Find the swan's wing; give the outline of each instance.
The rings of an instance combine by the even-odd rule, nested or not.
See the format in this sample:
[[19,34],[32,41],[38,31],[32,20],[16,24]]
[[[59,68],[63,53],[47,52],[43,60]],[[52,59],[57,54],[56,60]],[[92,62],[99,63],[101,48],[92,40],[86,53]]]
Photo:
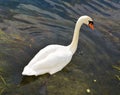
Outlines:
[[38,61],[43,60],[45,58],[47,57],[45,56],[49,56],[47,55],[55,51],[59,46],[57,45],[49,45],[39,51],[33,58],[29,63],[28,66],[29,64],[29,66],[34,64]]
[[36,62],[33,66],[30,67],[35,71],[37,75],[41,74],[48,73],[52,74],[58,71],[59,71],[70,62],[72,57],[71,53],[60,52],[56,51],[58,52],[55,52],[51,54],[41,61]]

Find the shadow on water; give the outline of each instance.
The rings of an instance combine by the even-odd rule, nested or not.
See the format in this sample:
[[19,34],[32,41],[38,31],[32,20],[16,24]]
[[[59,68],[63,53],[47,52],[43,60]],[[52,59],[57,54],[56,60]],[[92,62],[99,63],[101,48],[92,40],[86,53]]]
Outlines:
[[[44,75],[46,77],[40,84],[39,82],[39,86],[36,88],[39,89],[35,91],[37,91],[37,95],[48,95],[47,90],[47,84],[50,78],[50,75],[46,75],[48,74]],[[21,81],[19,85],[17,86],[21,87],[26,86],[24,85],[31,84],[33,82],[34,82],[40,78],[41,77],[43,76],[36,76],[38,77],[34,76],[23,76]]]
[[[48,74],[44,74],[46,75],[38,76],[23,76],[21,81],[19,85],[19,87],[20,87],[31,84],[32,83],[38,80],[39,79],[40,83],[39,81],[38,87],[37,85],[37,90],[36,90],[38,94],[39,95],[48,95],[47,90],[47,85],[49,81],[52,76]],[[41,78],[44,77],[45,77],[45,79],[41,81],[40,81],[40,77]]]
[[[120,31],[120,25],[118,17],[120,17],[119,7],[119,0],[96,0],[89,1],[87,0],[28,0],[1,0],[0,3],[0,95],[61,95],[119,95],[120,91],[120,46],[120,40],[119,38],[120,34],[119,29]],[[32,76],[29,77],[21,75],[23,69],[40,49],[41,49],[47,45],[51,44],[55,44],[68,45],[71,41],[74,29],[75,21],[82,15],[87,15],[91,16],[94,20],[95,24],[95,31],[91,31],[89,28],[84,25],[82,27],[80,36],[79,41],[78,49],[72,60],[69,65],[65,67],[62,71],[57,73],[49,78],[48,74],[43,75],[38,77]]]
[[52,75],[46,74],[45,75],[39,76],[22,76],[22,79],[19,85],[19,86],[23,86],[31,83],[32,82],[36,81],[37,80],[42,77],[45,77],[45,79],[43,83],[43,84],[47,84],[51,76]]
[[32,82],[33,82],[39,78],[40,77],[32,76],[23,76],[21,81],[19,85],[22,86],[23,86]]

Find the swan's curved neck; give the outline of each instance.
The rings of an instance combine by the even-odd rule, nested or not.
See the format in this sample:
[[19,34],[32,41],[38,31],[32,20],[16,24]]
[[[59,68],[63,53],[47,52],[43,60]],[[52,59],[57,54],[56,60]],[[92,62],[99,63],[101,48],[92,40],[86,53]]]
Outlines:
[[73,38],[71,44],[69,46],[72,53],[74,54],[77,48],[78,44],[79,37],[79,33],[82,23],[83,25],[83,20],[80,18],[79,18],[75,26]]

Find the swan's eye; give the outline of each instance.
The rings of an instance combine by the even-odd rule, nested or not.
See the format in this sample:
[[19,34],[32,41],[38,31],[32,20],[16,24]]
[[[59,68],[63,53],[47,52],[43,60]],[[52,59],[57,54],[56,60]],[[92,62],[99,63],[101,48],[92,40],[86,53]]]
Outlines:
[[93,21],[89,21],[88,27],[89,26],[93,31],[94,29],[94,25]]
[[93,25],[94,24],[93,21],[88,21],[90,22],[88,23]]

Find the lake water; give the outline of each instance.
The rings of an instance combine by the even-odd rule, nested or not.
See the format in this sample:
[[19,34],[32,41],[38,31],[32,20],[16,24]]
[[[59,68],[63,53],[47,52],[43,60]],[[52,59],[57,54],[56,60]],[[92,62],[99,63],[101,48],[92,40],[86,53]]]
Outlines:
[[[89,0],[91,1],[85,0],[26,0],[0,0],[0,95],[119,95],[120,91],[120,30],[120,0]],[[66,45],[70,44],[72,38],[75,25],[76,21],[81,15],[88,15],[94,19],[95,28],[94,32],[84,25],[83,25],[81,29],[78,48],[76,52],[73,57],[72,61],[61,71],[51,76],[48,74],[36,77],[33,76],[29,77],[21,75],[23,69],[39,50],[50,44],[57,44]]]

